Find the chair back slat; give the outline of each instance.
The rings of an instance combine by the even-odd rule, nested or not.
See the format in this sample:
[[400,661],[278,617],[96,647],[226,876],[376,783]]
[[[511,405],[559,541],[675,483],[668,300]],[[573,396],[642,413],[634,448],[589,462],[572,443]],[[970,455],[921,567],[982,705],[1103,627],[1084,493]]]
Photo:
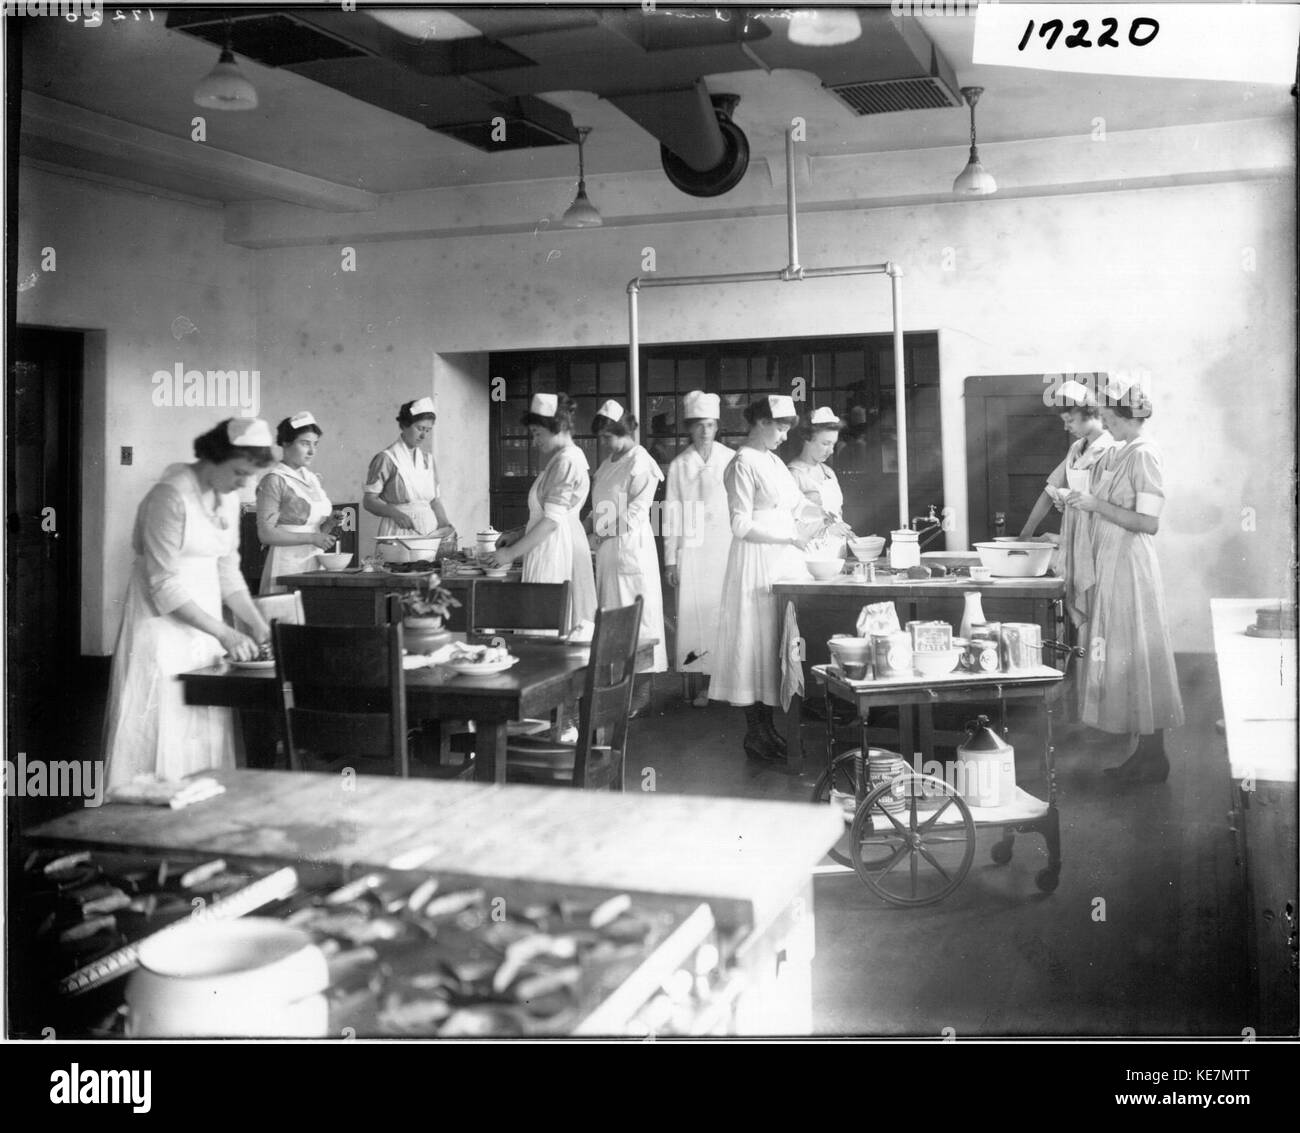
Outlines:
[[476,580],[469,593],[467,627],[470,634],[554,631],[558,634],[567,631],[570,612],[570,583],[535,583],[483,582]]
[[400,622],[378,627],[295,626],[278,620],[273,625],[277,679],[281,692],[282,724],[291,770],[302,770],[306,752],[333,759],[386,757],[393,773],[406,777],[409,773],[404,676],[402,665],[402,628]]
[[613,778],[609,784],[610,789],[622,790],[627,738],[643,599],[638,595],[631,606],[619,608],[603,608],[597,611],[590,656],[579,715],[579,734],[575,754],[573,787],[584,788],[592,787],[595,765],[592,752],[594,744],[606,750],[600,755],[614,764]]

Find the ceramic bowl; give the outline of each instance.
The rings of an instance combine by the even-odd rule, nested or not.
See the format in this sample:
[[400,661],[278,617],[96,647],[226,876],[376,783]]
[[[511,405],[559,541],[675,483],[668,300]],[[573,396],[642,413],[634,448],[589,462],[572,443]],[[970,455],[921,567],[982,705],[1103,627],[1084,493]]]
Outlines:
[[961,657],[963,650],[959,648],[951,648],[946,650],[934,651],[912,652],[912,662],[914,671],[919,677],[931,679],[949,674],[955,670]]
[[804,561],[813,578],[819,580],[828,580],[837,576],[843,569],[843,560],[837,558],[827,559],[817,559],[809,558]]
[[349,565],[354,557],[352,553],[334,552],[336,553],[318,553],[316,557],[322,569],[333,571],[342,570]]

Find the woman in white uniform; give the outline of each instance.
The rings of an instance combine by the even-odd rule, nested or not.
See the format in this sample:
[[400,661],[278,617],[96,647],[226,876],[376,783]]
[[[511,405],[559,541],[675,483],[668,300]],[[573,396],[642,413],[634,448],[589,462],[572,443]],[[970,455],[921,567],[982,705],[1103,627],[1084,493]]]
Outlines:
[[594,574],[587,539],[580,516],[590,490],[589,465],[585,455],[572,439],[576,403],[564,393],[535,393],[523,420],[545,463],[530,490],[528,525],[502,534],[488,563],[502,567],[522,558],[524,582],[570,582],[570,629],[594,623],[597,601]]
[[259,482],[257,490],[257,529],[259,541],[267,549],[259,589],[261,595],[285,592],[288,588],[274,581],[279,576],[313,570],[318,552],[332,550],[337,540],[335,532],[338,522],[320,480],[308,467],[313,461],[322,432],[313,415],[305,410],[281,421],[277,427],[276,442],[282,449],[282,459]]
[[800,454],[788,463],[788,468],[807,501],[797,521],[800,533],[807,540],[817,539],[828,545],[838,557],[845,557],[848,537],[853,531],[843,520],[844,496],[836,474],[826,463],[835,451],[842,423],[833,410],[824,406],[815,410],[793,430],[793,438],[801,444]]
[[[239,565],[240,501],[238,492],[251,476],[274,461],[270,428],[263,420],[232,418],[194,440],[195,463],[171,465],[139,504],[133,534],[134,562],[112,665],[105,743],[108,788],[120,786],[143,774],[173,781],[193,773],[233,766],[233,732],[229,708],[186,706],[177,674],[211,665],[226,654],[233,660],[254,660],[271,631],[251,599]],[[253,631],[250,636],[222,622],[223,603]]]
[[712,672],[724,574],[732,540],[729,524],[724,474],[736,451],[715,441],[720,411],[719,395],[691,390],[683,399],[684,422],[692,443],[671,462],[667,475],[665,521],[663,525],[666,580],[677,592],[675,668],[684,674],[703,674],[707,680],[692,701],[694,707],[708,706],[707,676]]
[[1106,768],[1104,773],[1123,782],[1164,782],[1170,769],[1163,742],[1164,730],[1185,723],[1162,580],[1154,543],[1165,502],[1163,463],[1159,448],[1142,434],[1152,403],[1138,390],[1128,390],[1101,408],[1102,421],[1116,442],[1094,471],[1090,491],[1070,491],[1065,504],[1089,521],[1096,584],[1082,636],[1086,638],[1081,715],[1083,723],[1106,733],[1137,735],[1136,751],[1124,764]]
[[779,704],[780,672],[780,634],[777,604],[770,587],[779,579],[806,576],[800,553],[806,542],[797,532],[796,517],[806,500],[792,476],[775,452],[797,420],[792,398],[780,395],[755,400],[744,412],[751,431],[724,473],[733,539],[724,578],[719,626],[709,698],[745,707],[746,729],[743,745],[747,757],[766,762],[784,761],[787,746],[773,723],[772,708]]
[[1074,626],[1079,627],[1087,621],[1090,596],[1095,583],[1090,525],[1086,515],[1076,508],[1067,508],[1062,501],[1069,491],[1089,492],[1093,471],[1104,459],[1115,442],[1102,423],[1096,397],[1081,383],[1071,380],[1064,383],[1057,392],[1064,428],[1073,439],[1065,458],[1048,477],[1047,486],[1057,493],[1055,498],[1045,487],[1020,532],[1021,540],[1033,539],[1042,521],[1054,505],[1062,514],[1059,542],[1060,554],[1058,570],[1066,582],[1066,606]]
[[657,641],[650,666],[639,673],[635,683],[630,715],[638,715],[649,702],[653,673],[667,671],[662,590],[657,549],[651,523],[651,513],[658,485],[665,475],[649,452],[634,441],[637,418],[611,399],[600,407],[591,426],[605,455],[593,478],[590,524],[596,552],[596,578],[598,602],[601,607],[626,607],[640,595],[643,600],[640,639]]
[[436,461],[421,446],[432,433],[436,419],[432,399],[425,397],[401,405],[396,419],[400,429],[399,439],[375,456],[370,463],[364,488],[363,508],[380,519],[377,535],[446,536],[453,531],[439,495]]

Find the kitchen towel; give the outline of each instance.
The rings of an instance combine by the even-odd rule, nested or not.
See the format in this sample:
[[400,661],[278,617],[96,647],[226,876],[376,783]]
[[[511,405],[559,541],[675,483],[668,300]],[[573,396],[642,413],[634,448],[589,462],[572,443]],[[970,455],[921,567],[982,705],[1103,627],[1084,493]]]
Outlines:
[[803,696],[805,690],[803,668],[803,657],[804,651],[793,603],[787,601],[785,612],[781,652],[781,702],[783,711],[788,711],[793,695]]

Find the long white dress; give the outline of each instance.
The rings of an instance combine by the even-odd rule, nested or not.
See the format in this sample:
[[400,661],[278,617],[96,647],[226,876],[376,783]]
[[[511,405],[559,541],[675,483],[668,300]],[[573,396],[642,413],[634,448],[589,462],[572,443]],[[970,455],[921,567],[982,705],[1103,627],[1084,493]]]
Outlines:
[[641,672],[664,672],[667,668],[661,576],[650,516],[658,483],[665,478],[658,464],[642,446],[635,445],[618,459],[605,459],[598,468],[592,483],[593,530],[600,541],[596,556],[597,594],[601,607],[628,607],[639,594],[643,600],[640,640],[657,640],[651,664]]
[[[1185,723],[1167,616],[1162,579],[1152,535],[1127,530],[1093,512],[1089,514],[1095,583],[1087,624],[1079,636],[1087,651],[1083,664],[1081,720],[1105,732],[1148,734]],[[1097,499],[1150,516],[1159,516],[1165,503],[1162,462],[1158,448],[1143,436],[1123,444],[1115,444],[1094,471],[1091,490]]]
[[665,566],[678,566],[675,667],[682,672],[711,674],[719,620],[723,582],[732,540],[730,528],[724,473],[736,454],[734,450],[715,441],[707,463],[692,444],[670,463],[667,480],[663,528]]
[[219,620],[224,599],[248,589],[239,571],[239,495],[233,492],[219,496],[215,513],[207,508],[192,464],[172,465],[139,505],[132,539],[136,557],[126,595],[122,624],[113,659],[105,738],[107,778],[110,790],[144,773],[172,780],[197,772],[234,766],[232,715],[227,708],[186,706],[177,674],[211,665],[225,653],[217,639],[177,619],[171,612],[190,601]]
[[526,530],[531,531],[544,517],[554,520],[558,528],[523,557],[522,581],[553,583],[570,581],[570,629],[582,622],[594,622],[597,605],[596,588],[589,547],[579,514],[590,491],[589,465],[583,451],[571,442],[556,451],[533,483],[528,496],[529,514]]
[[[1075,626],[1080,626],[1087,620],[1091,592],[1095,584],[1091,538],[1091,526],[1088,515],[1074,508],[1065,507],[1061,517],[1059,570],[1066,583],[1066,607]],[[1094,468],[1100,465],[1115,442],[1110,433],[1104,430],[1086,445],[1083,437],[1072,443],[1065,458],[1048,477],[1047,484],[1057,489],[1066,490],[1090,491]]]
[[787,544],[751,542],[745,537],[756,534],[790,537],[796,534],[796,516],[805,499],[787,468],[775,454],[742,446],[724,474],[728,499],[732,540],[723,585],[720,623],[708,698],[742,706],[760,702],[777,708],[780,701],[780,632],[777,603],[770,589],[777,580],[807,576],[799,550]]
[[420,448],[410,449],[400,438],[372,458],[363,491],[378,495],[382,501],[396,507],[409,517],[415,525],[415,531],[403,530],[391,517],[380,517],[377,535],[431,535],[440,526],[429,502],[439,496],[436,468],[432,457]]
[[[268,526],[295,533],[319,533],[321,522],[332,513],[332,505],[318,477],[307,468],[294,469],[281,462],[271,469],[257,485],[257,509],[259,521]],[[267,548],[258,594],[263,595],[285,592],[289,588],[275,582],[275,577],[312,570],[319,548],[311,544],[295,545],[272,545]]]

